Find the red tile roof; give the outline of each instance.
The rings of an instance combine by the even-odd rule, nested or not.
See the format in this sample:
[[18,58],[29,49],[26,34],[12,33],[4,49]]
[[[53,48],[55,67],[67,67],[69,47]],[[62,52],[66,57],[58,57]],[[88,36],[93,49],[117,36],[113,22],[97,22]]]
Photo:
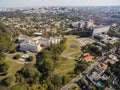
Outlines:
[[83,59],[87,62],[92,61],[94,58],[94,56],[89,55],[90,56],[87,56]]
[[89,53],[84,53],[83,56],[87,56],[91,54]]
[[112,64],[116,64],[114,63],[116,62],[110,59],[106,59],[105,62],[105,63],[109,63],[108,62]]
[[103,63],[101,65],[104,70],[106,70],[108,67],[109,66]]

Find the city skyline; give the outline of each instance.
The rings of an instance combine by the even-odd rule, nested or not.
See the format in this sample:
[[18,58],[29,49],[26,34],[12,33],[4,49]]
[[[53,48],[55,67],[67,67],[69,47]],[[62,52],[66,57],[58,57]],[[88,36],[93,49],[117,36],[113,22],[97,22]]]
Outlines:
[[63,0],[11,0],[13,1],[9,0],[0,0],[0,7],[34,7],[49,6],[120,6],[120,1],[118,0],[74,0],[76,1],[71,0],[67,1]]

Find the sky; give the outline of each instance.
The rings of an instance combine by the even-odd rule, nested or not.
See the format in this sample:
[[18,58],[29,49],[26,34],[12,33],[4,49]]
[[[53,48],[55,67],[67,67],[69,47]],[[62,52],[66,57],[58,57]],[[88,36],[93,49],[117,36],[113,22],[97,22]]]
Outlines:
[[120,6],[120,0],[0,0],[0,7],[34,7],[49,6]]

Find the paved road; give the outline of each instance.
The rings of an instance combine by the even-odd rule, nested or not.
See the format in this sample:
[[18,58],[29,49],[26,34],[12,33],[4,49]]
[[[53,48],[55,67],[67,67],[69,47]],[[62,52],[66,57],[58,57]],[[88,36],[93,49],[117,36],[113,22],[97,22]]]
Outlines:
[[84,78],[84,75],[82,74],[87,73],[90,71],[96,66],[98,65],[100,61],[104,60],[109,54],[107,53],[114,53],[116,49],[117,48],[114,48],[112,49],[108,52],[104,53],[102,57],[101,57],[95,62],[88,67],[87,70],[86,70],[74,79],[75,80],[71,82],[66,85],[59,90],[68,90],[74,86],[75,86],[75,82],[79,81],[83,76]]
[[74,79],[74,81],[73,81],[70,83],[69,83],[59,90],[68,90],[74,86],[75,86],[76,83],[74,83],[78,81],[83,77],[84,77],[83,73],[87,73],[93,69],[93,68],[99,64],[99,61],[101,61],[107,57],[105,56],[104,56],[100,58],[95,62],[88,67],[87,70],[86,70]]

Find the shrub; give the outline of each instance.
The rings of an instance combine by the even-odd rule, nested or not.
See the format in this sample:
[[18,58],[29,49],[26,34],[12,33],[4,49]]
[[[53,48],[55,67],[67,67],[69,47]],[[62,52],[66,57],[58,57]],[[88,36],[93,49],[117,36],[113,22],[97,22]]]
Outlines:
[[13,76],[8,76],[8,77],[4,79],[1,81],[2,85],[7,86],[11,86],[15,81],[15,77]]
[[14,56],[13,59],[19,59],[20,57],[20,55],[18,54]]
[[27,60],[29,61],[33,61],[33,56],[29,56]]

